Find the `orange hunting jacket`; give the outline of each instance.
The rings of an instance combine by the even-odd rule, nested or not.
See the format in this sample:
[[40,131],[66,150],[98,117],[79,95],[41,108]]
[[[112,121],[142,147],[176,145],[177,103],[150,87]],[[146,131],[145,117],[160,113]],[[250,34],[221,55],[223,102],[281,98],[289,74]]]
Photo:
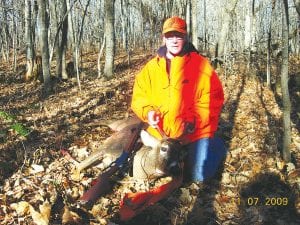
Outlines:
[[[168,137],[173,138],[180,138],[185,143],[189,143],[204,137],[212,137],[217,129],[219,117],[224,101],[224,95],[221,83],[216,73],[210,64],[208,60],[193,50],[181,56],[174,57],[171,61],[168,74],[166,67],[166,57],[158,55],[148,62],[135,79],[131,107],[138,117],[147,123],[147,113],[151,110],[160,111],[162,119],[159,125]],[[148,132],[161,140],[161,136],[156,129],[149,127]],[[190,123],[194,125],[195,129],[190,133],[185,132],[185,123]]]

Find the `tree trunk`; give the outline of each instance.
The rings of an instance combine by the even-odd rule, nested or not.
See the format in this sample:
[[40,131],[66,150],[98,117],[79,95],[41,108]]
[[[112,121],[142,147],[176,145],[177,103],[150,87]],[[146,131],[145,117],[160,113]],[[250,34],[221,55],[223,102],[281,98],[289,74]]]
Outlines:
[[128,2],[124,0],[121,0],[120,3],[121,20],[122,34],[122,44],[123,48],[127,53],[128,43]]
[[88,0],[84,10],[84,12],[82,16],[81,26],[79,32],[77,40],[78,40],[77,47],[79,50],[79,46],[80,48],[83,32],[84,22],[87,12],[88,7],[90,3],[90,0]]
[[127,60],[128,66],[130,65],[131,61],[131,50],[129,43],[129,35],[131,31],[130,28],[131,27],[130,24],[130,19],[131,15],[129,6],[129,2],[127,1],[126,1],[126,11],[127,16],[125,17],[126,19],[126,30],[125,35],[126,33],[125,37],[126,35],[125,47],[127,55]]
[[17,16],[13,15],[13,34],[12,38],[13,44],[13,71],[16,72],[17,64],[17,37],[18,39],[17,30],[16,23],[15,19],[16,21],[16,17]]
[[[75,34],[73,24],[73,20],[72,13],[69,13],[68,18],[68,26],[69,44],[72,50],[73,56],[73,62],[75,62],[76,61],[75,56],[75,44],[76,46]],[[71,11],[71,6],[70,1],[72,0],[66,0],[67,10],[68,12]],[[75,71],[75,66],[74,69]]]
[[80,75],[79,72],[79,66],[80,48],[81,42],[83,31],[83,26],[87,11],[90,1],[91,0],[88,0],[86,5],[85,8],[84,12],[82,16],[82,19],[80,28],[77,34],[77,36],[74,32],[75,40],[75,60],[76,76],[79,89],[81,91]]
[[192,0],[191,5],[191,10],[192,26],[192,42],[196,48],[197,50],[198,48],[198,25],[197,20],[199,11],[198,13],[198,1],[196,0]]
[[270,25],[270,29],[268,33],[267,46],[267,70],[266,74],[267,78],[267,87],[270,88],[271,86],[271,23]]
[[249,52],[249,62],[247,66],[249,69],[251,65],[252,67],[253,60],[256,60],[254,59],[253,58],[253,54],[255,54],[256,50],[255,42],[257,41],[255,40],[256,34],[256,19],[255,4],[255,0],[252,0],[251,15],[251,21],[250,36],[250,40],[251,42]]
[[227,9],[225,9],[222,26],[220,34],[216,48],[215,54],[215,58],[218,59],[219,57],[223,57],[224,55],[225,44],[226,40],[229,30],[233,15],[233,13],[235,10],[238,0],[233,0],[232,2]]
[[282,32],[282,45],[283,43],[282,50],[282,56],[281,79],[282,98],[283,102],[283,126],[284,130],[283,139],[283,147],[282,151],[283,155],[283,159],[287,162],[290,162],[291,158],[290,146],[291,140],[291,127],[290,120],[291,108],[291,104],[289,95],[288,82],[288,72],[289,50],[288,51],[289,44],[289,23],[288,4],[288,0],[283,0],[283,9]]
[[34,64],[34,46],[32,38],[32,31],[31,27],[32,23],[31,18],[31,0],[26,0],[25,3],[25,32],[26,50],[26,56],[27,70],[25,76],[25,80],[27,81],[31,79],[32,75],[33,68]]
[[[56,55],[56,72],[57,76],[62,78],[64,80],[68,79],[66,60],[65,56],[67,48],[68,23],[68,14],[71,12],[67,10],[67,5],[66,0],[62,0],[64,1],[61,1],[60,14],[60,23],[56,22],[57,24],[56,34],[54,40],[53,47],[54,49],[55,47]],[[51,64],[53,54],[50,54],[50,62]],[[71,9],[72,8],[76,1],[75,0],[70,8]],[[52,48],[51,52],[55,51]],[[56,13],[58,12],[52,12],[54,13],[52,14]],[[52,6],[52,8],[56,8],[54,7]],[[59,37],[61,37],[60,41]],[[55,20],[58,21],[58,19]]]
[[99,42],[99,50],[97,62],[98,74],[97,78],[100,78],[102,73],[101,70],[101,59],[103,52],[103,51],[105,44],[105,37],[103,37],[101,46]]
[[300,0],[294,0],[294,5],[295,3],[296,10],[300,18]]
[[2,16],[3,20],[2,29],[4,37],[3,39],[4,39],[5,48],[4,49],[4,60],[7,61],[9,60],[9,50],[10,42],[9,44],[10,36],[9,28],[8,13],[8,8],[5,0],[3,0],[1,1],[2,5]]
[[298,46],[296,50],[296,53],[299,54],[300,44],[300,39],[299,41],[300,37],[300,0],[294,0],[295,5],[297,13],[298,13],[298,27],[297,25],[298,29],[298,41],[297,39],[298,43]]
[[48,36],[48,30],[49,18],[46,11],[46,0],[38,0],[39,11],[38,16],[39,20],[39,30],[40,28],[39,34],[39,38],[40,48],[42,59],[43,79],[44,80],[43,89],[43,96],[46,97],[49,95],[52,88],[51,86],[50,73],[49,55]]
[[68,74],[66,68],[66,57],[67,45],[68,25],[67,6],[67,0],[63,0],[61,9],[62,15],[65,15],[63,19],[62,26],[62,30],[61,41],[60,45],[61,53],[60,57],[62,67],[60,68],[62,69],[61,74],[63,80],[69,79],[68,78]]
[[268,32],[267,49],[267,87],[271,88],[271,50],[272,32],[272,22],[273,12],[275,8],[276,0],[272,0],[272,7],[271,11],[269,28]]
[[252,3],[252,10],[251,21],[252,19],[251,24],[251,51],[256,51],[256,45],[255,47],[256,41],[256,32],[257,34],[256,28],[257,30],[256,21],[256,13],[255,4],[255,0],[253,0]]
[[163,20],[164,18],[164,20],[172,16],[173,12],[173,8],[174,2],[173,0],[165,0],[164,3],[163,8],[162,6],[164,13]]
[[[33,1],[32,12],[32,20],[31,24],[32,34],[33,46],[35,50],[36,48],[36,47],[38,44],[38,39],[36,33],[36,29],[35,29],[37,24],[38,18],[38,4],[36,0]],[[37,52],[34,51],[34,59],[36,56]]]
[[206,0],[204,0],[203,2],[203,6],[204,20],[203,18],[204,22],[204,26],[203,28],[204,34],[204,50],[206,54],[210,55],[208,47],[207,29],[207,17]]
[[187,31],[189,36],[191,36],[192,32],[191,17],[191,0],[187,0],[186,9],[186,15]]
[[[59,43],[59,36],[61,35],[55,35],[53,43],[52,49],[50,52],[50,57],[49,62],[51,63],[53,56],[55,50],[56,67],[55,74],[56,77],[61,77],[61,72],[62,68],[61,61],[61,49]],[[59,17],[57,10],[57,3],[56,1],[52,1],[50,2],[51,18],[52,18],[51,22],[54,26],[54,31],[55,29],[58,33],[56,34],[59,34],[60,27],[59,24],[59,20],[61,20],[57,17]]]
[[105,75],[107,79],[111,79],[113,75],[114,65],[114,53],[115,49],[114,48],[115,44],[114,29],[114,0],[105,0],[105,40],[106,38],[105,60],[104,75]]

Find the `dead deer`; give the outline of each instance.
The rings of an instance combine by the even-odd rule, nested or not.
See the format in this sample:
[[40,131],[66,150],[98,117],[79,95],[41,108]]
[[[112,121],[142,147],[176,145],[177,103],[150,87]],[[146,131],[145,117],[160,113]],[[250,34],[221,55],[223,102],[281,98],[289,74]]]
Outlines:
[[152,136],[148,133],[142,129],[141,134],[141,139],[144,145],[135,155],[133,161],[133,177],[136,179],[151,179],[159,177],[166,175],[177,175],[180,171],[179,163],[180,159],[181,151],[182,147],[179,141],[171,138],[163,139],[161,141]]

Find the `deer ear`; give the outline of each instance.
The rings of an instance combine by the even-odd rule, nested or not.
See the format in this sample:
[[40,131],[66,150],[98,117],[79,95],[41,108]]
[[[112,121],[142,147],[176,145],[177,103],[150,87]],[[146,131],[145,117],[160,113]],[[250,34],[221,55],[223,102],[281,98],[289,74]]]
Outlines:
[[140,135],[141,137],[141,139],[143,143],[145,146],[154,148],[155,147],[159,144],[159,140],[154,137],[147,132],[148,131],[142,130]]

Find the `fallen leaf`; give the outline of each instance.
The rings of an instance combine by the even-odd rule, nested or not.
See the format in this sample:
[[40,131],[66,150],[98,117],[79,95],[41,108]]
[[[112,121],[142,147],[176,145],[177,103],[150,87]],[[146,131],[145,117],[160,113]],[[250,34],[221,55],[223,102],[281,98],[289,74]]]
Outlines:
[[289,173],[293,171],[294,169],[295,171],[295,165],[292,163],[288,163],[286,164],[287,166],[287,172]]
[[40,212],[35,211],[33,207],[30,208],[30,213],[33,220],[36,225],[48,225],[49,221],[45,220],[45,219],[42,214],[38,213]]
[[28,214],[30,207],[32,207],[29,203],[25,201],[23,201],[16,203],[12,203],[10,206],[11,208],[17,212],[18,216],[23,216],[27,214]]
[[79,161],[80,161],[88,157],[89,156],[88,147],[89,146],[83,146],[83,147],[76,149],[74,150],[76,151],[74,151],[77,156]]
[[291,171],[288,173],[288,178],[291,179],[295,179],[300,178],[300,169],[296,169]]
[[230,174],[225,172],[226,173],[223,173],[221,182],[225,184],[227,184],[231,183],[231,181]]
[[220,194],[217,198],[218,202],[221,203],[226,203],[230,202],[231,198],[231,197],[228,196],[223,194]]
[[49,223],[50,214],[51,210],[51,206],[48,201],[46,201],[41,205],[39,206],[40,212],[38,212],[32,207],[30,207],[30,213],[34,222],[37,225],[48,225]]
[[78,198],[80,194],[79,195],[79,191],[78,187],[72,187],[72,190],[71,195],[73,199],[77,199]]
[[71,180],[76,181],[80,181],[83,176],[83,173],[81,176],[80,169],[79,171],[76,167],[72,172],[71,177],[70,175]]
[[44,167],[42,165],[32,164],[31,167],[30,172],[31,174],[35,174],[41,172],[45,171],[44,170]]
[[279,170],[283,170],[284,166],[285,166],[285,162],[280,160],[281,161],[277,161],[276,164],[276,165]]
[[62,224],[68,224],[66,223],[75,224],[80,224],[80,219],[79,215],[74,212],[70,211],[68,207],[66,205],[64,208],[64,212],[62,216]]
[[43,204],[39,206],[40,212],[43,216],[43,217],[49,221],[50,216],[51,212],[51,207],[50,203],[46,200]]
[[255,162],[253,162],[252,167],[252,171],[253,175],[257,174],[261,172],[262,164]]

